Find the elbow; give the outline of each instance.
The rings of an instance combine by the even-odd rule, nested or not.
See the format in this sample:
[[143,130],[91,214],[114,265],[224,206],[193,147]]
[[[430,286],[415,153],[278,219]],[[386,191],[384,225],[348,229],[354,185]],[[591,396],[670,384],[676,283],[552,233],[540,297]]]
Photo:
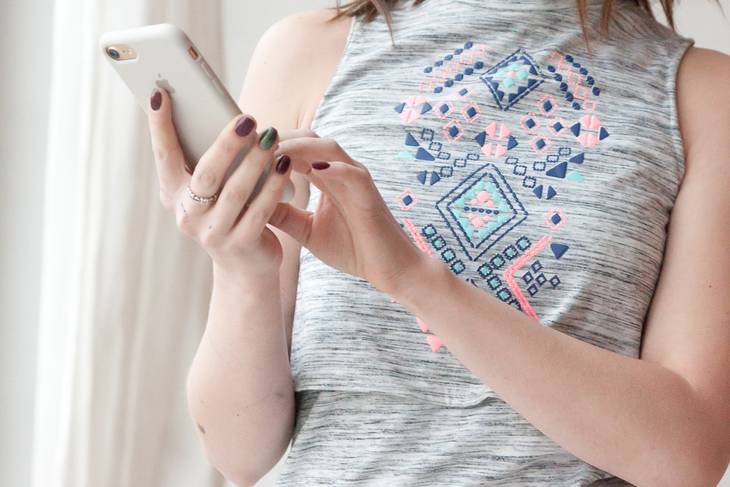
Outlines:
[[231,483],[237,487],[254,487],[261,477],[257,475],[251,475],[245,472],[238,472],[224,471],[220,469],[217,469],[226,480]]
[[[222,418],[233,416],[229,398],[221,398],[216,391],[212,391],[207,382],[196,376],[195,368],[188,372],[186,388],[188,411],[193,423],[199,432],[198,438],[207,462],[231,483],[238,487],[252,487],[273,468],[286,452],[290,442],[293,425],[293,402],[287,399],[294,396],[277,391],[274,397],[281,400],[267,400],[266,407],[275,417],[278,410],[286,410],[279,417],[290,418],[289,428],[272,428],[265,426],[266,421],[256,414],[249,415],[241,413],[235,424]],[[249,441],[254,438],[258,439],[256,443]],[[256,408],[261,409],[258,402]]]
[[[249,465],[242,462],[237,458],[227,459],[221,455],[215,455],[205,443],[203,445],[208,463],[214,468],[229,482],[237,487],[253,487],[264,477],[270,472],[277,463],[278,459],[265,465]],[[279,460],[286,452],[286,450],[279,456]]]
[[642,485],[717,487],[727,471],[730,460],[730,425],[727,421],[727,410],[716,411],[709,402],[703,400],[699,403],[695,412],[688,414],[684,427],[677,428],[677,433],[674,440],[655,451],[659,456],[654,463],[653,478],[644,478]]
[[661,485],[667,485],[707,487],[717,487],[724,475],[728,466],[727,455],[722,460],[717,452],[710,452],[707,457],[687,462],[688,464],[677,472],[676,478],[669,478]]
[[717,487],[726,472],[730,458],[728,451],[728,441],[724,441],[719,448],[717,442],[707,441],[702,448],[691,448],[684,451],[656,461],[654,469],[647,469],[645,464],[638,466],[641,470],[640,477],[636,479],[636,486],[652,486],[659,485],[669,487]]
[[702,458],[695,458],[694,465],[691,474],[694,475],[698,482],[696,485],[700,486],[717,487],[728,470],[730,463],[730,437],[721,440],[709,448],[702,454]]
[[204,443],[203,445],[208,463],[214,468],[231,483],[237,487],[252,487],[255,485],[273,469],[286,452],[289,445],[287,444],[283,450],[269,457],[267,461],[259,460],[255,462],[242,462],[239,455],[234,455],[232,459],[229,455],[215,454],[212,448]]
[[693,447],[688,446],[685,450],[684,461],[679,458],[678,464],[684,465],[684,476],[686,480],[682,485],[717,487],[727,471],[730,460],[730,425],[727,421],[727,416],[724,411],[719,413],[706,415],[708,422],[697,421],[698,428],[692,438],[685,442],[686,445],[693,445]]

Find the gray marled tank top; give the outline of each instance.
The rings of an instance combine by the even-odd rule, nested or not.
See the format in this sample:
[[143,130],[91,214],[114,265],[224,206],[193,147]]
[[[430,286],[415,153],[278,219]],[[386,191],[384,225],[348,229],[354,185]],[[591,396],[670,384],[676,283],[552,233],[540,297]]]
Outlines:
[[[661,268],[667,225],[684,169],[675,105],[675,78],[680,58],[692,42],[649,19],[632,1],[617,1],[608,39],[593,39],[591,55],[586,51],[573,0],[427,0],[421,5],[402,4],[393,12],[394,48],[382,17],[371,23],[354,20],[343,57],[311,125],[321,137],[334,137],[351,156],[367,166],[389,208],[416,245],[466,281],[550,327],[600,347],[631,357],[638,357],[643,325]],[[296,435],[280,485],[584,485],[612,477],[574,457],[528,423],[458,361],[424,323],[365,281],[332,269],[302,249],[290,361],[298,400]],[[589,2],[589,23],[597,26],[601,2]],[[308,209],[315,210],[320,192],[313,186]]]

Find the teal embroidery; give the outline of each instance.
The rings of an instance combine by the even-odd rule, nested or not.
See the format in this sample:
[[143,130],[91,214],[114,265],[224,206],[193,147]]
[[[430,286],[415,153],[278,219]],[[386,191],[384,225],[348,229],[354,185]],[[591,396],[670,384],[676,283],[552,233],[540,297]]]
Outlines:
[[521,48],[516,51],[486,71],[480,78],[487,86],[491,92],[500,110],[507,110],[543,83],[544,78],[533,58]]
[[456,259],[456,254],[452,248],[448,247],[447,248],[445,239],[441,236],[433,225],[429,224],[424,227],[421,232],[422,234],[435,250],[439,251],[439,254],[444,262],[450,264],[450,268],[455,274],[459,274],[466,269],[463,263],[460,259]]

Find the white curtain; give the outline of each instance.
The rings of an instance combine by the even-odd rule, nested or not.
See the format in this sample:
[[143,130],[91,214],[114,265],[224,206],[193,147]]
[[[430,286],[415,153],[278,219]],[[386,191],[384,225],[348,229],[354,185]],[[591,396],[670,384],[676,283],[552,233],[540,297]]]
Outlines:
[[221,70],[219,0],[55,0],[53,16],[52,69],[43,233],[38,365],[33,468],[33,487],[218,487],[224,482],[207,464],[186,409],[185,377],[205,324],[211,284],[210,261],[204,251],[177,231],[173,216],[160,205],[156,175],[144,114],[97,48],[97,40],[103,31],[168,21],[182,27],[199,46],[215,70]]

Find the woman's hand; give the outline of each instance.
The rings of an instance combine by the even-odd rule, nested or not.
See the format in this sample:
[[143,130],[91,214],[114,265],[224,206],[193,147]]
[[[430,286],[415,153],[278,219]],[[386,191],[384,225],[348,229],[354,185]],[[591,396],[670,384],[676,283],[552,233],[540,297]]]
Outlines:
[[[175,212],[178,228],[201,245],[212,258],[216,272],[240,278],[242,275],[256,277],[278,272],[282,257],[282,249],[277,237],[265,224],[275,210],[288,179],[291,168],[289,156],[280,155],[260,191],[252,200],[248,201],[256,183],[266,165],[274,156],[278,138],[277,130],[271,126],[257,138],[256,123],[252,116],[242,115],[231,121],[220,133],[216,140],[197,163],[191,175],[188,171],[171,117],[171,101],[166,90],[156,89],[151,96],[148,119],[160,185],[160,198],[164,207]],[[226,172],[240,151],[249,148],[242,162],[224,183]],[[207,204],[198,203],[188,194],[188,185],[194,194],[206,197],[217,195],[217,200]]]
[[363,278],[382,291],[392,295],[414,275],[429,258],[414,245],[395,219],[377,189],[367,168],[359,162],[352,159],[333,139],[320,138],[311,131],[305,135],[280,141],[277,153],[285,153],[291,157],[293,170],[303,173],[322,193],[315,213],[296,208],[286,203],[279,203],[269,223],[286,232],[311,251],[313,255],[332,267],[357,277]]

